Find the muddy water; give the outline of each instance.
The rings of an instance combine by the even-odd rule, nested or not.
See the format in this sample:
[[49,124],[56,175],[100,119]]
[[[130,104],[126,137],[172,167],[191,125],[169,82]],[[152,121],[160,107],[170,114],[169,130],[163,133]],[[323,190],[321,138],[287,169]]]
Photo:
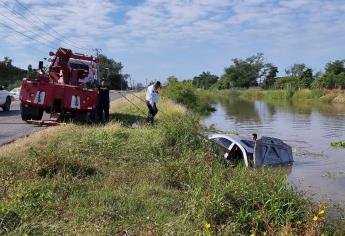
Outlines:
[[345,140],[345,105],[341,104],[326,104],[302,102],[281,102],[249,101],[240,99],[234,96],[230,96],[219,99],[215,105],[216,111],[204,120],[206,126],[214,125],[216,129],[231,133],[237,132],[242,136],[247,136],[250,138],[252,133],[258,133],[259,137],[262,135],[276,137],[280,138],[293,147],[295,162],[288,177],[289,182],[293,184],[303,191],[307,191],[314,200],[320,200],[345,206],[345,149],[331,147],[329,143],[336,141]]

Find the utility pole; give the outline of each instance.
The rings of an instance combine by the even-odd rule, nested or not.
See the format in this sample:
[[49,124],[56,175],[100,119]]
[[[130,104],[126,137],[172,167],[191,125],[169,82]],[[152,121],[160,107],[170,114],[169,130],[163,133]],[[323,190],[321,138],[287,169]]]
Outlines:
[[[98,58],[100,54],[100,50],[101,51],[103,50],[99,48],[93,48],[95,49],[91,49],[96,52],[96,57]],[[98,84],[100,82],[99,73],[99,63],[97,63],[97,76]]]
[[96,56],[99,57],[100,53],[102,50],[101,48],[93,48],[92,50],[96,52]]

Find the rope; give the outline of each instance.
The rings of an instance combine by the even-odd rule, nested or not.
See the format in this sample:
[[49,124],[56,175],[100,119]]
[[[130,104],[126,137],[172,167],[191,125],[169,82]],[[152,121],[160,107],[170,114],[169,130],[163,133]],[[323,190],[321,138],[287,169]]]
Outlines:
[[124,95],[120,92],[117,92],[130,103],[135,107],[143,114],[146,116],[146,113],[140,108],[138,107],[140,106],[138,106],[131,101]]

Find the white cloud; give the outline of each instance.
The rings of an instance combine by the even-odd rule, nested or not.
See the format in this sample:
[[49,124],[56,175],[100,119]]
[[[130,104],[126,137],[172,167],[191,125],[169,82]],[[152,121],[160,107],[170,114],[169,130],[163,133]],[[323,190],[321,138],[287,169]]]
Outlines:
[[[9,10],[0,5],[0,21],[18,30],[45,42],[57,45],[57,41],[48,34],[53,34],[57,31],[70,41],[74,42],[83,47],[100,47],[111,52],[157,51],[161,48],[185,48],[192,47],[199,43],[234,49],[250,47],[254,51],[275,52],[286,49],[313,50],[320,47],[324,51],[334,51],[334,47],[345,48],[341,43],[345,38],[345,5],[343,0],[173,0],[148,0],[133,6],[126,5],[126,1],[96,0],[49,0],[45,1],[35,0],[20,0],[30,8],[30,14],[20,7],[12,0],[5,0],[9,7],[15,7],[14,9],[23,13],[25,17],[14,16]],[[0,26],[0,32],[8,43],[26,46],[28,40]],[[32,14],[36,15],[51,27],[47,27],[35,19]],[[8,20],[6,16],[14,19],[21,24],[22,28]],[[42,26],[50,33],[42,34]],[[71,45],[62,44],[67,48]]]

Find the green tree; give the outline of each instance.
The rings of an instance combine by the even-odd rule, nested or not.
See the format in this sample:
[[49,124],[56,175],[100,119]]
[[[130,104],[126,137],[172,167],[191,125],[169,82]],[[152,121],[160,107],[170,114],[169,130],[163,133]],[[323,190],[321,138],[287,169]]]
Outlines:
[[127,89],[128,87],[128,83],[126,80],[126,75],[121,74],[121,70],[123,69],[123,66],[121,62],[117,62],[113,59],[109,58],[104,55],[99,55],[99,73],[100,79],[108,79],[111,89]]
[[4,57],[4,61],[0,61],[0,85],[2,85],[6,87],[13,84],[18,84],[18,81],[21,81],[26,74],[26,71],[17,67],[13,66],[12,64],[13,60],[8,57]]
[[192,82],[193,86],[199,88],[208,89],[214,84],[218,81],[219,77],[216,75],[214,75],[209,72],[203,72],[203,73],[199,75],[194,77]]
[[271,63],[267,63],[266,65],[265,63],[264,69],[262,74],[264,78],[264,79],[261,86],[266,89],[271,88],[273,87],[275,83],[277,78],[278,68]]
[[298,82],[299,80],[299,88],[310,88],[311,85],[314,79],[313,76],[313,72],[311,68],[307,68],[301,73],[303,74],[299,77]]
[[169,76],[167,79],[167,82],[168,84],[178,82],[178,78],[177,77],[172,75],[173,76]]
[[33,78],[37,74],[35,70],[33,69],[31,64],[29,64],[27,70],[27,72],[26,77],[29,78]]
[[233,64],[226,68],[225,69],[225,74],[221,78],[218,83],[217,87],[221,89],[227,89],[233,87],[243,87],[248,88],[251,86],[258,86],[257,80],[260,76],[260,71],[264,68],[263,57],[263,53],[258,53],[258,54],[245,59],[246,60],[238,59],[232,59]]
[[316,79],[312,84],[313,89],[314,88],[326,88],[330,89],[337,88],[345,88],[345,65],[344,67],[345,60],[335,60],[337,61],[327,63],[325,67],[325,73],[321,76]]
[[287,89],[285,88],[293,89],[298,89],[309,88],[314,80],[313,73],[312,69],[307,67],[305,64],[301,63],[302,64],[295,64],[285,70],[287,76],[282,79],[279,80],[275,85],[276,89],[277,88]]

